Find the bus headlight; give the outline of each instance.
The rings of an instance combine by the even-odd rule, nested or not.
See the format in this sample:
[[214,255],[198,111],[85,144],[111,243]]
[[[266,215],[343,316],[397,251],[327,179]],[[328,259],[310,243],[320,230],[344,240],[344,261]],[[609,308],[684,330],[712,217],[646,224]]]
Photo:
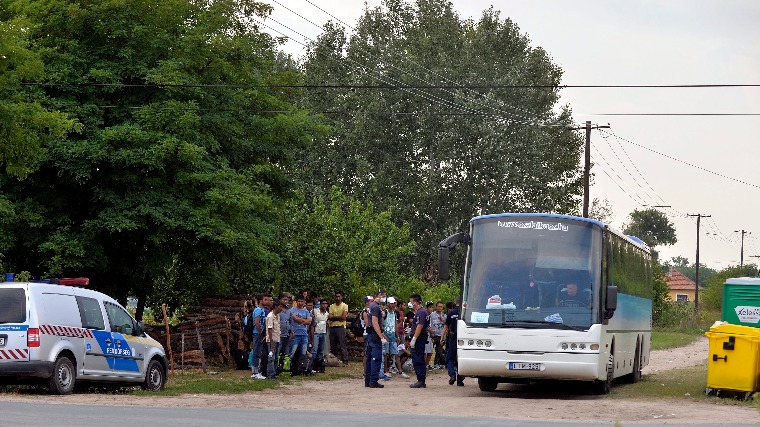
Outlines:
[[478,347],[482,347],[484,344],[482,340],[478,340],[476,343],[476,344]]
[[458,340],[457,341],[457,345],[460,346],[464,346],[464,340],[460,339]]
[[489,340],[485,340],[484,343],[486,347],[490,347],[492,346],[492,342]]
[[568,348],[568,344],[566,343],[562,343],[561,346],[562,350],[567,350]]
[[468,345],[471,346],[473,346],[475,344],[474,339],[473,341],[472,339],[468,341]]

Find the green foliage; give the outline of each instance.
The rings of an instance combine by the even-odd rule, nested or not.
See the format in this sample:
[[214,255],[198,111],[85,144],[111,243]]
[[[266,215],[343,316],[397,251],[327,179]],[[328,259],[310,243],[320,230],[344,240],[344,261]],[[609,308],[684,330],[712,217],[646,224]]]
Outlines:
[[624,227],[623,232],[628,235],[632,235],[637,237],[652,247],[663,245],[671,245],[677,242],[676,231],[673,224],[664,213],[654,208],[642,210],[634,210],[629,216],[629,221]]
[[[33,274],[88,275],[95,287],[123,301],[128,294],[138,297],[137,318],[142,316],[144,305],[167,303],[171,308],[195,303],[208,293],[249,291],[269,285],[280,262],[277,247],[277,217],[294,186],[290,178],[296,153],[326,129],[314,117],[293,106],[297,93],[253,88],[200,87],[204,85],[254,85],[298,83],[298,76],[275,54],[276,42],[250,25],[248,16],[267,16],[270,6],[251,0],[220,0],[212,2],[175,0],[161,2],[108,0],[94,2],[35,0],[7,2],[2,14],[5,24],[0,29],[1,43],[15,43],[28,58],[17,59],[12,69],[0,62],[0,78],[9,78],[14,85],[0,85],[9,94],[0,98],[0,133],[9,129],[1,112],[6,99],[20,98],[17,81],[39,79],[58,85],[37,88],[35,93],[62,111],[42,121],[52,136],[40,140],[34,171],[20,182],[9,172],[0,176],[0,209],[12,213],[0,222],[0,250],[8,267],[31,268]],[[23,63],[30,69],[44,67],[44,73],[21,74]],[[79,133],[67,133],[77,122],[83,125]]]
[[79,124],[68,115],[54,110],[50,106],[50,100],[41,89],[22,85],[22,83],[44,79],[46,75],[40,53],[31,47],[32,43],[30,35],[34,23],[22,16],[14,16],[4,12],[0,17],[0,142],[0,166],[4,166],[4,171],[8,176],[23,178],[36,169],[38,159],[44,154],[48,144],[64,136],[70,131],[80,129]]
[[[569,129],[573,119],[568,108],[557,104],[562,71],[542,48],[530,46],[530,40],[513,22],[492,9],[485,10],[478,21],[462,20],[447,0],[385,0],[380,7],[366,10],[349,36],[337,25],[327,24],[321,37],[309,47],[304,67],[307,85],[395,85],[400,86],[439,85],[548,85],[547,89],[494,88],[475,91],[464,89],[368,89],[337,91],[333,89],[311,90],[304,94],[303,104],[314,111],[339,112],[327,118],[335,131],[304,151],[299,174],[308,194],[325,194],[334,184],[348,195],[393,213],[395,223],[409,223],[411,235],[418,245],[410,264],[419,274],[435,262],[435,251],[440,240],[462,229],[468,219],[477,214],[514,211],[575,213],[582,189],[580,162],[582,137]],[[557,126],[535,126],[539,122]]]
[[705,279],[704,283],[706,287],[700,295],[701,297],[700,302],[701,306],[714,310],[720,311],[722,309],[723,287],[726,280],[730,278],[747,277],[752,277],[756,276],[757,268],[756,264],[746,264],[742,267],[738,266],[730,266],[722,270],[711,275]]
[[378,289],[383,288],[390,292],[415,280],[403,275],[399,270],[399,260],[410,255],[414,248],[414,243],[409,236],[409,225],[398,226],[391,219],[391,211],[376,212],[372,204],[363,204],[333,188],[328,199],[317,198],[310,204],[295,201],[288,204],[281,217],[281,244],[279,250],[282,263],[273,291],[277,293],[284,291],[297,292],[303,289],[316,291],[321,296],[331,296],[338,290],[344,292],[345,301],[352,307],[361,306],[364,295],[376,295]]

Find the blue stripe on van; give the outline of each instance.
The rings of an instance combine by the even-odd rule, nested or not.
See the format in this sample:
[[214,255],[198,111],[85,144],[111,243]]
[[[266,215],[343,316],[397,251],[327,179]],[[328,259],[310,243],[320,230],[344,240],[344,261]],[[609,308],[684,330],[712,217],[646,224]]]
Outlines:
[[28,330],[29,326],[27,325],[0,325],[0,331],[24,331]]

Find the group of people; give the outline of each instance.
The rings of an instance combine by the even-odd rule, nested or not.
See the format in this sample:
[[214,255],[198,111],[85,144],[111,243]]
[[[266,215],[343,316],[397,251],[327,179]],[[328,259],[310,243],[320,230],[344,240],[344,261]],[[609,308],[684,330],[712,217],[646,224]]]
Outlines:
[[[380,380],[389,381],[393,375],[409,378],[403,367],[411,362],[417,380],[409,386],[413,388],[426,388],[427,370],[442,368],[446,364],[450,378],[448,383],[463,386],[463,378],[457,374],[456,348],[456,323],[459,317],[461,298],[455,303],[448,303],[448,312],[444,313],[444,303],[428,301],[425,305],[419,294],[411,295],[406,305],[394,296],[388,297],[384,290],[379,290],[376,296],[365,296],[365,308],[359,313],[362,324],[364,343],[364,381],[367,388],[384,388]],[[250,331],[251,349],[248,361],[253,379],[276,379],[282,371],[290,369],[302,358],[311,359],[315,367],[324,367],[327,339],[330,344],[330,351],[344,366],[348,365],[347,336],[348,305],[343,300],[343,292],[335,292],[333,303],[319,299],[317,293],[304,291],[294,297],[285,292],[274,298],[268,294],[257,295],[257,306],[243,318],[244,330]]]
[[463,378],[457,374],[456,347],[456,322],[459,317],[460,298],[456,304],[450,303],[451,309],[444,315],[442,301],[435,304],[431,301],[423,305],[421,296],[417,294],[411,295],[406,306],[411,310],[406,313],[395,296],[388,297],[385,291],[381,289],[376,296],[365,296],[365,308],[361,313],[365,332],[364,383],[367,388],[384,388],[379,380],[390,380],[390,375],[395,373],[405,378],[409,376],[402,370],[407,360],[411,360],[417,382],[410,384],[410,388],[426,388],[427,370],[440,368],[446,362],[450,379],[448,383],[463,386]]
[[304,291],[294,297],[287,293],[282,293],[275,300],[269,293],[256,296],[257,306],[243,319],[244,331],[250,331],[251,345],[248,362],[252,372],[251,379],[276,379],[283,370],[289,369],[288,365],[295,365],[302,358],[311,359],[315,367],[324,366],[328,327],[330,323],[330,346],[334,355],[340,352],[344,366],[348,364],[348,354],[346,342],[346,320],[348,313],[348,306],[342,300],[342,292],[335,293],[335,301],[331,304],[326,300],[320,301],[316,293]]

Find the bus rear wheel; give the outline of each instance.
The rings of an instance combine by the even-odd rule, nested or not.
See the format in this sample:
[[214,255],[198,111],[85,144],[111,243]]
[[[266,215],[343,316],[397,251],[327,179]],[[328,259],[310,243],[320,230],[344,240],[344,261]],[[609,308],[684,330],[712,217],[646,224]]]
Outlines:
[[484,392],[491,392],[495,391],[498,385],[498,381],[493,378],[486,378],[480,377],[482,378],[478,378],[478,385],[480,390]]
[[633,369],[632,373],[626,376],[626,382],[631,383],[636,383],[640,381],[642,377],[641,366],[642,351],[640,342],[637,341],[636,349],[633,364]]

